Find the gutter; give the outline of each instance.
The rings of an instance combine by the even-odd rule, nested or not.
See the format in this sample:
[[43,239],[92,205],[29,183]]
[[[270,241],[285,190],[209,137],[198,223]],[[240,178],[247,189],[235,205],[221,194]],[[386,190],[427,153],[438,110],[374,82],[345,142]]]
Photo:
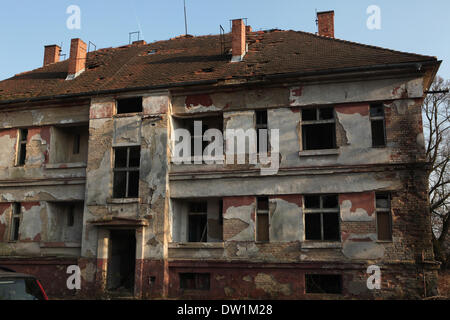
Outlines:
[[[323,70],[319,71],[301,72],[284,73],[265,75],[261,76],[268,80],[295,77],[305,77],[315,75],[331,75],[335,74],[356,72],[373,71],[378,71],[392,69],[406,69],[413,68],[420,72],[423,66],[435,66],[435,74],[442,61],[434,60],[428,60],[426,61],[410,62],[406,63],[377,65],[361,67],[340,68]],[[108,94],[134,91],[149,90],[157,90],[174,88],[188,86],[217,84],[223,79],[217,79],[213,80],[206,80],[158,85],[129,88],[87,92],[75,94],[70,94],[47,96],[35,98],[28,98],[12,100],[0,101],[0,106],[15,103],[43,101],[46,100],[84,97],[103,94]],[[261,80],[257,82],[265,82]],[[252,85],[256,84],[252,81]]]

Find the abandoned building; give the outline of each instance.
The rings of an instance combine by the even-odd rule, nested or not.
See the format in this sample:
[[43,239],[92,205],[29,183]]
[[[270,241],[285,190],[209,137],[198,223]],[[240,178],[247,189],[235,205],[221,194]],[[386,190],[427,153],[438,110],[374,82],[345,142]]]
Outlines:
[[[436,57],[395,51],[334,38],[334,11],[318,13],[318,34],[278,30],[254,31],[242,19],[232,20],[231,33],[203,36],[186,35],[148,44],[142,40],[120,47],[89,51],[84,40],[72,38],[69,58],[60,61],[60,46],[45,46],[43,67],[0,81],[0,265],[38,276],[51,297],[77,294],[94,298],[109,294],[128,295],[140,298],[260,298],[297,299],[327,296],[350,298],[420,297],[436,293],[437,266],[432,249],[427,190],[427,165],[420,105],[441,63]],[[279,171],[272,175],[260,175],[260,164],[176,164],[171,160],[176,128],[191,130],[196,120],[216,129],[279,129]],[[78,265],[81,271],[81,290],[67,289],[67,266]],[[380,267],[380,288],[368,288],[368,266]]]

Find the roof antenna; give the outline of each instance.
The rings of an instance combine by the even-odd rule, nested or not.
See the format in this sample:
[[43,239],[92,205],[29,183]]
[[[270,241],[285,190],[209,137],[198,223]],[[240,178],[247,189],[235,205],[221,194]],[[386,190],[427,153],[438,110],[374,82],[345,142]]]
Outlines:
[[67,55],[63,53],[62,54],[63,42],[61,42],[60,50],[59,55],[59,57],[64,57],[64,60],[66,60],[66,57]]
[[187,25],[187,21],[186,6],[186,0],[182,0],[184,1],[184,11],[185,27],[185,35],[189,34],[188,33]]
[[140,39],[140,31],[136,31],[134,32],[130,32],[129,35],[129,44],[132,44],[132,36],[137,34],[137,41],[141,40]]

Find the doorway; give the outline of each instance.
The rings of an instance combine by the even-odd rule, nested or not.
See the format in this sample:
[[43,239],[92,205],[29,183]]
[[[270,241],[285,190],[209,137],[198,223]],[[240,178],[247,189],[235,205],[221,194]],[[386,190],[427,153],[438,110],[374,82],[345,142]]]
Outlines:
[[107,276],[107,287],[108,291],[126,294],[134,294],[135,272],[136,250],[136,243],[135,230],[110,230],[110,243]]

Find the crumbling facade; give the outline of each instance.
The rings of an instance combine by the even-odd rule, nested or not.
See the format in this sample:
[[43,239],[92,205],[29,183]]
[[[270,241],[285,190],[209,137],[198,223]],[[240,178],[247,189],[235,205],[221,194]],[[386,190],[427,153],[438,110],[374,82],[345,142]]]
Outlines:
[[[421,114],[421,102],[441,63],[435,58],[356,44],[334,38],[334,12],[319,13],[319,35],[277,30],[254,32],[240,20],[233,21],[233,31],[222,40],[221,36],[183,37],[147,44],[143,41],[122,47],[87,53],[85,42],[73,39],[70,59],[59,62],[59,46],[46,46],[44,67],[0,82],[0,243],[0,265],[39,276],[49,294],[57,296],[74,294],[66,285],[68,265],[80,266],[82,283],[79,295],[94,298],[107,294],[130,295],[140,298],[266,298],[295,299],[325,297],[352,298],[407,298],[435,294],[437,272],[432,249],[427,190],[427,170]],[[176,129],[192,130],[194,120],[217,130],[262,128],[279,130],[278,172],[261,176],[261,164],[178,164],[173,161]],[[367,288],[368,266],[377,266],[381,272],[381,288]]]

